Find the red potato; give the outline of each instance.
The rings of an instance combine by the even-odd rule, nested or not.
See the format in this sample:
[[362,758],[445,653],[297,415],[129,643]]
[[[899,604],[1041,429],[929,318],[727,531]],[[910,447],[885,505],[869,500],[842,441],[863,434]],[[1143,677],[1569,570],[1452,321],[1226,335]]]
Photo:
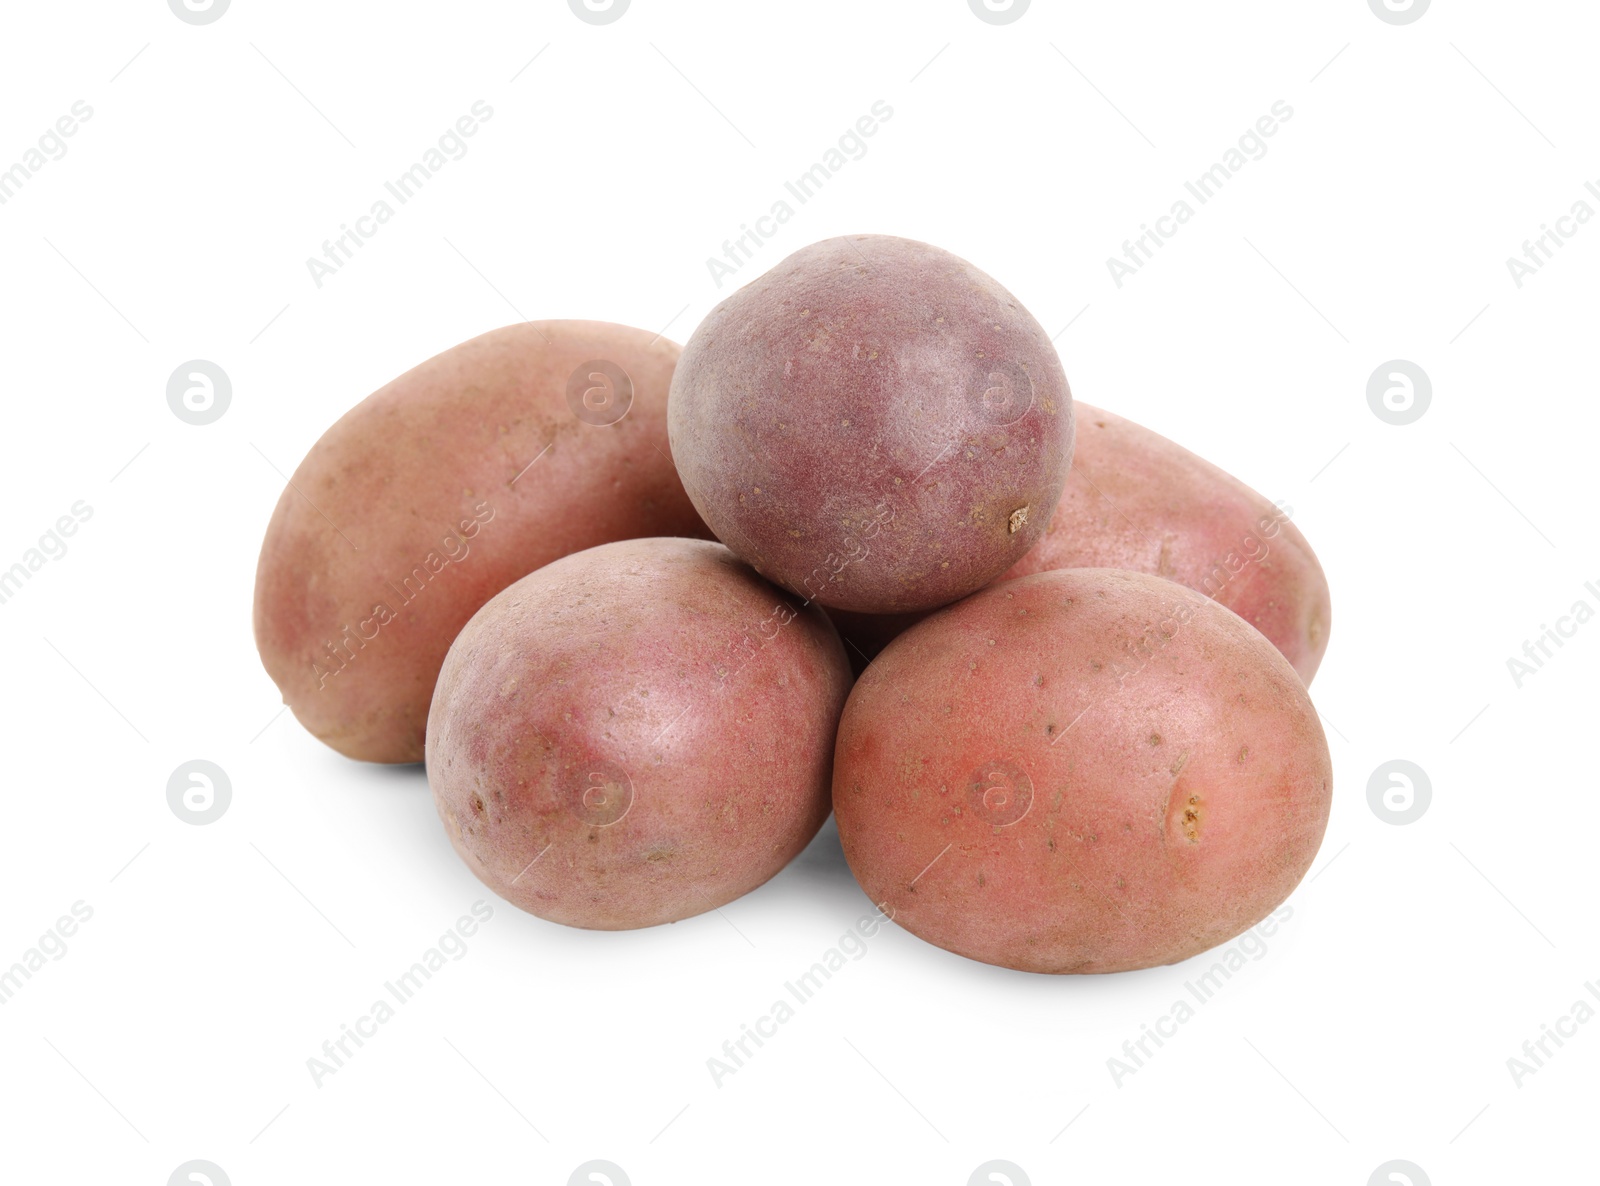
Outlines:
[[891,643],[857,682],[840,723],[834,769],[834,806],[846,858],[866,892],[908,930],[943,948],[985,962],[1037,973],[1106,973],[1176,962],[1233,938],[1265,917],[1301,880],[1322,841],[1331,801],[1331,764],[1322,728],[1303,685],[1284,657],[1241,618],[1195,591],[1145,574],[1091,568],[1051,572],[998,584],[924,620]]
[[301,724],[330,746],[349,757],[390,764],[421,761],[427,712],[440,664],[460,628],[492,596],[536,567],[597,544],[639,536],[708,534],[685,495],[667,454],[665,400],[679,346],[643,330],[597,322],[544,321],[499,329],[451,349],[393,381],[346,414],[311,449],[279,501],[261,549],[255,596],[255,634],[263,663]]
[[1080,405],[1079,462],[1041,542],[1004,575],[1008,579],[1063,568],[1108,567],[1150,573],[1201,591],[1249,622],[1272,642],[1309,686],[1327,648],[1332,605],[1326,577],[1308,542],[1283,509],[1232,476],[1183,447],[1131,421],[1099,409]]
[[718,544],[684,539],[647,539],[610,544],[569,556],[532,573],[495,597],[472,618],[449,651],[438,682],[428,723],[427,768],[440,816],[459,855],[488,887],[526,911],[571,926],[619,930],[676,921],[720,906],[766,882],[806,846],[828,815],[833,739],[851,677],[837,634],[817,607],[801,608]]
[[863,235],[822,241],[793,254],[714,309],[691,336],[674,377],[668,411],[673,455],[695,507],[720,539],[770,580],[823,605],[867,612],[911,611],[942,605],[980,588],[1018,561],[1041,536],[1072,462],[1073,424],[1071,393],[1048,335],[1007,290],[972,265],[934,246],[889,236]]
[[[1041,541],[1002,576],[1004,580],[1055,569],[1109,567],[1158,575],[1207,594],[1257,627],[1289,660],[1308,686],[1327,648],[1332,606],[1326,577],[1309,544],[1282,509],[1209,462],[1140,425],[1080,402],[1076,404],[1078,431],[1074,464],[1059,503]],[[921,616],[834,613],[854,661],[863,664]]]

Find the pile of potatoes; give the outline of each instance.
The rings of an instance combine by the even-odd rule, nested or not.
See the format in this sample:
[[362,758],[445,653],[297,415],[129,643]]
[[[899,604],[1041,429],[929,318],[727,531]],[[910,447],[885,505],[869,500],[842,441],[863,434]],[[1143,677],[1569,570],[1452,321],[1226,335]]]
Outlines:
[[806,846],[833,811],[850,869],[885,914],[924,940],[979,961],[1036,972],[1110,972],[1179,961],[1246,931],[1276,907],[1303,877],[1323,838],[1332,794],[1329,750],[1306,690],[1328,644],[1330,594],[1315,555],[1283,510],[1210,464],[1145,428],[1074,401],[1049,336],[1006,288],[965,261],[923,242],[857,235],[805,247],[716,307],[682,348],[636,328],[549,320],[499,329],[433,358],[363,401],[328,431],[298,468],[269,523],[256,578],[255,633],[264,665],[300,722],[339,753],[376,763],[422,762],[454,849],[486,886],[526,911],[567,925],[615,930],[673,922],[720,906],[768,881]]

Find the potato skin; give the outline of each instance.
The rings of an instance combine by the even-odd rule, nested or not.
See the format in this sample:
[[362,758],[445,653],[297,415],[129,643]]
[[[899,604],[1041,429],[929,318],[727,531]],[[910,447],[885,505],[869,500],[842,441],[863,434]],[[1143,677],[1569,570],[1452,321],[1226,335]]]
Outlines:
[[722,905],[768,881],[814,837],[829,812],[833,738],[851,678],[837,634],[817,607],[801,607],[718,544],[684,539],[648,539],[609,544],[564,558],[518,581],[482,607],[452,646],[438,681],[428,725],[427,768],[439,812],[455,849],[484,884],[522,909],[577,928],[623,929],[676,921]]
[[[679,346],[642,330],[599,322],[545,321],[501,328],[446,351],[388,384],[346,414],[311,448],[276,507],[261,548],[253,624],[262,662],[297,718],[317,737],[348,757],[389,764],[421,761],[427,710],[440,665],[457,632],[489,598],[528,572],[569,553],[614,540],[640,536],[709,534],[692,509],[666,453],[665,400]],[[583,402],[603,403],[600,380],[569,401],[569,382],[584,364],[597,359],[617,365],[631,379],[632,401],[619,421],[604,424],[623,401],[589,410]]]
[[1146,574],[1089,568],[1050,572],[999,584],[923,620],[889,645],[855,685],[841,721],[835,758],[834,805],[845,856],[871,900],[887,903],[896,921],[931,943],[980,961],[1035,972],[1096,974],[1176,962],[1233,938],[1267,915],[1299,883],[1321,843],[1331,804],[1331,766],[1323,731],[1303,685],[1282,655],[1241,618],[1194,591]]
[[674,378],[668,412],[673,455],[695,507],[720,539],[770,580],[820,604],[867,612],[933,609],[982,587],[1019,559],[1042,534],[1072,460],[1072,397],[1049,336],[1008,291],[972,265],[934,246],[889,236],[863,235],[825,240],[795,253],[715,308],[690,337]]
[[[1331,602],[1326,576],[1309,544],[1284,511],[1231,475],[1164,437],[1133,422],[1079,401],[1076,405],[1077,441],[1073,467],[1058,505],[1041,541],[999,579],[1005,580],[1054,569],[1107,567],[1154,574],[1208,594],[1255,626],[1286,656],[1308,687],[1327,649],[1331,619]],[[857,664],[876,654],[919,616],[832,615]]]
[[1205,593],[1252,624],[1280,650],[1308,687],[1326,651],[1331,623],[1331,600],[1325,573],[1306,539],[1283,510],[1230,474],[1161,435],[1109,412],[1080,404],[1079,456],[1055,513],[1038,545],[1006,573],[1003,580],[1061,568],[1109,567],[1151,573]]

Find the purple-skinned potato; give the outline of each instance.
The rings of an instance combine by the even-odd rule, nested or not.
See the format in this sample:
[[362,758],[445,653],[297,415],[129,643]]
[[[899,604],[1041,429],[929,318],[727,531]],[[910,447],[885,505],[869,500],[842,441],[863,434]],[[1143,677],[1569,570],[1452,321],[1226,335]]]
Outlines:
[[691,335],[674,376],[667,415],[673,455],[690,498],[716,536],[771,581],[824,606],[878,613],[932,609],[981,588],[1019,560],[1041,538],[1072,461],[1073,409],[1068,383],[1047,333],[1010,292],[966,261],[928,244],[882,235],[858,235],[821,241],[796,252],[718,305]]

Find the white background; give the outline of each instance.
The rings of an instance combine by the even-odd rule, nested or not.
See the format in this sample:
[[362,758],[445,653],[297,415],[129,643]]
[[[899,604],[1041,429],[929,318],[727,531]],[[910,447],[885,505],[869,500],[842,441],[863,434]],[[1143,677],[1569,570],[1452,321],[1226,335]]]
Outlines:
[[[979,21],[963,0],[756,3],[639,0],[613,25],[584,24],[559,0],[435,4],[239,0],[213,25],[189,26],[158,0],[6,5],[0,47],[0,168],[10,167],[80,98],[94,115],[0,210],[0,327],[5,383],[0,567],[9,567],[79,499],[94,515],[0,610],[9,804],[0,843],[0,966],[10,966],[77,900],[94,916],[0,1011],[1,1179],[159,1184],[190,1158],[216,1162],[234,1183],[565,1182],[579,1163],[603,1157],[635,1182],[964,1182],[982,1161],[1010,1160],[1033,1182],[1365,1183],[1381,1163],[1410,1160],[1435,1184],[1592,1180],[1600,1024],[1589,1023],[1518,1087],[1506,1063],[1600,979],[1595,919],[1595,623],[1517,688],[1505,662],[1600,580],[1593,530],[1597,224],[1518,288],[1504,262],[1600,180],[1593,134],[1593,5],[1440,0],[1413,25],[1386,24],[1361,0],[1050,4],[1002,27]],[[1332,645],[1312,693],[1328,725],[1337,778],[1327,842],[1271,945],[1120,1087],[1106,1061],[1168,1010],[1206,961],[1112,977],[1047,979],[965,962],[890,926],[735,1075],[715,1086],[706,1064],[868,909],[828,828],[799,862],[723,912],[636,934],[566,931],[493,900],[448,849],[421,770],[360,766],[319,745],[280,706],[249,633],[255,553],[286,474],[333,419],[391,377],[454,343],[521,317],[601,318],[686,337],[719,297],[806,242],[860,230],[927,239],[966,257],[1010,287],[1057,339],[1075,394],[1166,433],[1292,507],[1334,590]],[[496,908],[469,948],[320,1088],[305,1064],[480,897]],[[733,282],[718,290],[705,264],[880,99],[894,116]],[[317,287],[305,264],[481,98],[494,118],[343,270]],[[1295,110],[1268,147],[1120,289],[1105,264],[1281,99]],[[194,357],[226,369],[234,400],[216,424],[186,425],[166,405],[167,376]],[[168,810],[167,776],[194,757],[221,764],[234,788],[228,813],[200,828]],[[1434,799],[1416,824],[1386,824],[1367,806],[1368,775],[1394,757],[1426,769]],[[1422,366],[1435,392],[1422,419],[1397,428],[1368,408],[1368,376],[1396,357]]]

